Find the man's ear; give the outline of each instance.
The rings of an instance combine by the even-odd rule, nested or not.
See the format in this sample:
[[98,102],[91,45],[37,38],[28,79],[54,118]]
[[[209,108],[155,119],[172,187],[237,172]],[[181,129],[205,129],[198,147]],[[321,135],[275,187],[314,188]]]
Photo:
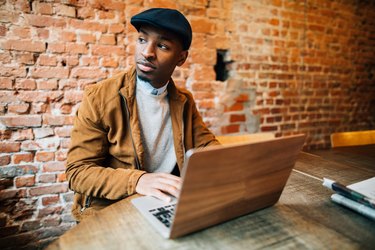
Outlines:
[[180,53],[180,57],[177,63],[177,66],[182,66],[186,60],[188,56],[188,50],[185,50]]

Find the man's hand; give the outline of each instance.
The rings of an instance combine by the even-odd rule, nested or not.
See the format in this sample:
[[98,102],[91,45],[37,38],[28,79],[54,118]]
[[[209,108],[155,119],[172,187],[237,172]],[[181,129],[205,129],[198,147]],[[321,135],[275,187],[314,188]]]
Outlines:
[[136,186],[136,192],[140,194],[153,196],[167,202],[171,201],[171,197],[167,195],[167,193],[177,198],[179,194],[182,182],[180,177],[175,176],[171,174],[165,173],[146,173],[140,177]]

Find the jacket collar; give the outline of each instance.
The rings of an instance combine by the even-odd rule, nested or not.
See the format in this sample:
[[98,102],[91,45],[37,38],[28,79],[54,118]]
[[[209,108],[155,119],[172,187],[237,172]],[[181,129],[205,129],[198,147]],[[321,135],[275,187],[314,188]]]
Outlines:
[[[120,90],[120,93],[128,100],[132,102],[133,102],[135,97],[136,83],[136,71],[135,66],[131,66],[128,71],[128,75],[126,73],[123,81],[123,86]],[[175,85],[175,84],[172,78],[171,78],[168,84],[167,91],[168,89],[168,95],[171,100],[174,100],[184,102],[187,98],[182,94],[180,92]]]

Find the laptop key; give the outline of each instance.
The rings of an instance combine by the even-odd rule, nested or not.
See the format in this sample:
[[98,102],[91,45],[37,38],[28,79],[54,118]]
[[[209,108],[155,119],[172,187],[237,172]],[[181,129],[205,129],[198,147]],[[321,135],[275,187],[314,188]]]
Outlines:
[[171,225],[172,218],[173,218],[175,204],[171,205],[167,205],[163,207],[158,208],[149,210],[150,213],[152,214],[167,227],[169,228]]

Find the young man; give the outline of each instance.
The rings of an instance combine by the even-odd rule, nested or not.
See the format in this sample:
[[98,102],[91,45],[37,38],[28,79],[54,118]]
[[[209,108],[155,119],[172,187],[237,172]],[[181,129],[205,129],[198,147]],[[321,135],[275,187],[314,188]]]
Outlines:
[[68,154],[66,172],[70,187],[75,193],[72,213],[78,221],[115,201],[136,193],[153,196],[166,200],[170,199],[170,195],[178,197],[181,184],[179,173],[184,162],[185,152],[192,148],[203,147],[219,143],[206,127],[196,107],[192,96],[188,91],[176,88],[171,76],[176,66],[181,66],[186,60],[192,37],[192,30],[186,18],[178,10],[155,8],[140,13],[132,17],[131,23],[139,32],[136,44],[135,65],[125,72],[86,88],[82,102],[76,116],[71,136],[71,146]]

